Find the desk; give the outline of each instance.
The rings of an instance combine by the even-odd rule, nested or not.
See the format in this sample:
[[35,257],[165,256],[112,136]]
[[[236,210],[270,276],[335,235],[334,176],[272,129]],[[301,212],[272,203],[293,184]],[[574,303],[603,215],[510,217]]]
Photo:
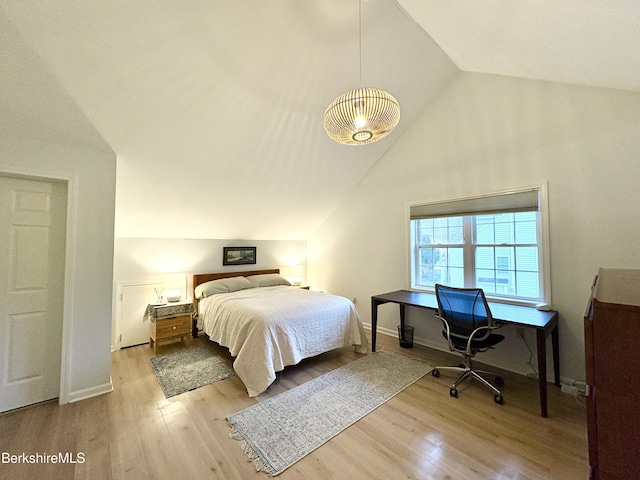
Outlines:
[[[551,334],[553,354],[555,385],[560,387],[559,360],[558,311],[540,311],[532,307],[519,306],[494,302],[488,302],[494,319],[497,323],[513,325],[536,329],[538,367],[541,416],[547,417],[546,338]],[[438,307],[435,294],[404,290],[400,290],[392,292],[371,296],[371,305],[372,351],[376,350],[377,310],[379,305],[387,303],[395,303],[399,305],[400,311],[400,323],[404,327],[405,319],[405,307],[408,306],[437,311]]]

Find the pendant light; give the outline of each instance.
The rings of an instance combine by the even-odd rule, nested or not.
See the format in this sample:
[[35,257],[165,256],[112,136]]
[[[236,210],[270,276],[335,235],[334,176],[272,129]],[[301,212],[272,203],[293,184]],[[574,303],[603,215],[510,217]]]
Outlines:
[[[323,121],[324,128],[329,137],[340,144],[351,145],[361,145],[375,142],[390,133],[398,124],[400,117],[400,107],[398,101],[386,91],[374,88],[361,88],[343,94],[336,98],[325,110]],[[359,0],[359,25],[360,83],[362,83],[362,4]]]

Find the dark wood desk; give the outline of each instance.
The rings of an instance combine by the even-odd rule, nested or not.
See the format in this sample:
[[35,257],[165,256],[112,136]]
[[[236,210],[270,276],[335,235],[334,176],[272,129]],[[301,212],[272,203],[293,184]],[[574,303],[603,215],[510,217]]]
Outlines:
[[[559,358],[558,311],[540,311],[532,307],[519,306],[494,302],[488,302],[495,322],[536,329],[540,401],[541,415],[547,418],[547,382],[546,339],[551,333],[553,354],[555,385],[560,387]],[[405,325],[405,307],[408,306],[437,311],[438,307],[435,294],[404,290],[400,290],[373,296],[371,302],[372,351],[376,350],[377,311],[379,305],[387,303],[395,303],[399,305],[401,326]]]

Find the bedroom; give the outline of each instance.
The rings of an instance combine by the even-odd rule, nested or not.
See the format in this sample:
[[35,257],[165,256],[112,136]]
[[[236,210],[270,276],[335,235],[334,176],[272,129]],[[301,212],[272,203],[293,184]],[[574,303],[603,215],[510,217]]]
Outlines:
[[[73,341],[68,347],[66,400],[83,398],[109,389],[115,283],[160,274],[140,253],[124,275],[112,278],[114,244],[116,262],[133,252],[137,243],[152,258],[153,244],[165,259],[166,244],[199,243],[198,248],[179,248],[192,272],[217,270],[224,239],[250,241],[258,246],[259,261],[285,262],[288,248],[304,254],[308,282],[314,288],[355,298],[362,320],[368,323],[370,295],[407,286],[406,202],[485,193],[548,182],[552,271],[552,304],[561,314],[562,374],[568,378],[584,378],[582,319],[592,279],[598,267],[638,267],[640,225],[629,206],[638,204],[640,99],[639,85],[589,84],[586,80],[561,78],[554,81],[461,70],[445,61],[432,91],[408,95],[405,130],[360,151],[329,144],[320,158],[309,153],[309,175],[318,179],[318,187],[308,188],[309,179],[297,167],[298,159],[326,142],[321,127],[311,135],[309,145],[277,136],[265,113],[255,115],[269,135],[255,149],[241,152],[252,159],[245,168],[258,178],[241,189],[243,198],[258,193],[260,201],[278,195],[266,208],[288,213],[277,219],[258,211],[264,223],[236,222],[254,207],[255,200],[240,204],[233,186],[224,188],[236,174],[226,167],[214,181],[222,203],[218,216],[207,224],[207,231],[198,232],[189,214],[208,201],[194,195],[199,186],[193,168],[178,170],[190,139],[181,125],[155,124],[155,135],[146,157],[138,160],[139,139],[116,144],[104,139],[105,129],[120,140],[128,129],[140,133],[135,122],[152,121],[158,106],[127,113],[130,123],[104,120],[111,100],[133,101],[138,90],[119,91],[120,82],[98,103],[100,82],[73,82],[78,65],[63,69],[65,58],[50,51],[66,38],[55,39],[11,8],[16,4],[2,1],[4,46],[15,63],[11,84],[3,83],[3,104],[13,116],[2,119],[2,172],[71,179],[76,208],[70,306],[68,312]],[[601,61],[591,74],[606,76],[611,71],[628,71],[638,79],[636,37],[615,41],[615,32],[627,32],[628,23],[638,23],[637,14],[628,13],[603,44],[609,45],[610,59],[624,58],[620,70]],[[495,362],[526,372],[527,353],[514,334]],[[200,163],[207,163],[209,150],[229,159],[230,148],[210,150],[210,138],[197,153]],[[357,71],[327,94],[327,102],[357,81]],[[280,143],[287,143],[293,153],[266,157]],[[132,216],[138,190],[147,191],[137,216]],[[215,129],[209,123],[188,127],[204,136]],[[389,310],[383,326],[393,331],[397,320]],[[201,259],[201,244],[209,244],[213,257]],[[373,69],[371,82],[392,82]],[[175,145],[159,143],[175,128]],[[434,336],[425,326],[415,334],[425,340]],[[160,198],[175,184],[184,184],[183,190]],[[74,30],[53,12],[54,18],[76,35],[89,34]],[[163,168],[155,163],[155,158],[176,161]],[[305,121],[317,130],[319,113]],[[424,66],[417,83],[432,74]],[[135,72],[117,80],[127,85]],[[167,103],[177,115],[182,104]],[[280,167],[266,169],[258,159]],[[106,73],[98,66],[95,79]],[[291,118],[280,118],[283,129]],[[153,87],[145,81],[138,89]],[[36,14],[30,21],[45,20]],[[175,65],[173,74],[185,66]]]

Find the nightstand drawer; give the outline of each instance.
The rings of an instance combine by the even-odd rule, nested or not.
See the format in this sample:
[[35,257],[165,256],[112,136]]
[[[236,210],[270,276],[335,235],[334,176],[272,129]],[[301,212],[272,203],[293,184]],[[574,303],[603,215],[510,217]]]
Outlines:
[[188,315],[161,320],[156,320],[156,338],[161,339],[174,336],[184,335],[190,333],[190,316]]

